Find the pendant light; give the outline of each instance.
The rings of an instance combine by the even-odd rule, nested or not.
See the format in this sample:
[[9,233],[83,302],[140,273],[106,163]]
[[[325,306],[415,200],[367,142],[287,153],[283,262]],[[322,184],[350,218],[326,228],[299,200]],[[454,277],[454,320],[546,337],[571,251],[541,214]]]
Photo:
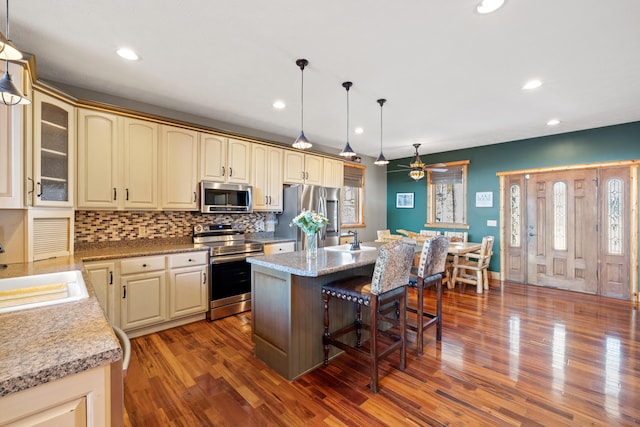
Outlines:
[[[9,0],[6,0],[6,24],[7,38],[2,37],[0,40],[2,51],[0,58],[5,59],[6,69],[0,81],[0,98],[5,105],[30,104],[31,101],[24,96],[19,89],[15,86],[9,73],[9,59],[21,59],[23,55],[8,42],[9,34]],[[14,55],[13,50],[19,54],[19,58],[15,58],[11,55]]]
[[303,76],[304,69],[308,64],[308,60],[304,59],[299,59],[295,61],[301,71],[301,130],[299,135],[295,141],[292,145],[294,147],[302,150],[307,149],[312,147],[312,143],[310,143],[304,134],[303,128],[304,114],[304,74]]
[[350,158],[357,155],[356,154],[351,147],[349,143],[349,135],[350,131],[349,124],[349,90],[354,83],[348,81],[341,84],[346,90],[347,95],[346,96],[347,118],[346,124],[347,136],[346,140],[346,144],[343,150],[338,154],[341,156]]
[[384,104],[386,101],[386,99],[378,99],[377,102],[380,106],[380,153],[378,157],[374,162],[375,165],[382,166],[387,165],[389,162],[385,157],[383,154],[382,149],[382,108]]

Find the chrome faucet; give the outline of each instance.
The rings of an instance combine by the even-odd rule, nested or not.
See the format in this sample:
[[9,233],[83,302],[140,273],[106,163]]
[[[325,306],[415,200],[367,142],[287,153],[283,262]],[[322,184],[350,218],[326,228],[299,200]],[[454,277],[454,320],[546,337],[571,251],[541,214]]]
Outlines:
[[349,234],[353,234],[354,238],[353,242],[351,246],[350,250],[354,251],[355,250],[360,250],[360,246],[357,235],[357,231],[349,231]]

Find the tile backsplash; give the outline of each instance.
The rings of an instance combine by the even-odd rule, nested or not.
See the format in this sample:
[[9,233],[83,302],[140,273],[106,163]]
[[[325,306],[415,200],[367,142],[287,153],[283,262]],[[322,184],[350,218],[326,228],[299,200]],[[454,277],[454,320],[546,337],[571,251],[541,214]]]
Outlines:
[[272,213],[234,214],[230,215],[220,214],[204,214],[199,212],[181,211],[163,211],[159,212],[141,211],[75,211],[75,244],[79,245],[102,242],[119,242],[140,239],[192,238],[193,225],[212,223],[228,224],[243,228],[249,233],[272,231],[276,216]]

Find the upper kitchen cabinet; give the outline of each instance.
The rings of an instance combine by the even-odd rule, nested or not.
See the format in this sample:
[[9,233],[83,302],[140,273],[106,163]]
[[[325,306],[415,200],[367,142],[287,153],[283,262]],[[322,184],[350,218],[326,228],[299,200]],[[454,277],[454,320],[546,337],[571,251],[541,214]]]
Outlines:
[[197,193],[198,189],[198,132],[190,130],[166,125],[161,125],[161,132],[161,208],[179,210],[198,210],[198,205]]
[[[22,148],[21,150],[23,116],[25,109],[22,105],[8,106],[0,103],[0,208],[10,208],[14,209],[23,207],[22,193]],[[8,63],[10,68],[10,72],[14,77],[14,84],[21,88],[21,68],[15,64]],[[0,65],[0,72],[4,72],[5,63],[3,61]]]
[[335,159],[323,158],[323,184],[325,187],[342,188],[344,184],[344,166],[343,161]]
[[205,133],[200,133],[200,179],[228,183],[249,184],[251,176],[251,143],[244,141],[219,136]]
[[283,158],[284,150],[279,148],[258,144],[252,144],[252,158],[253,168],[252,172],[253,200],[253,209],[256,211],[282,211],[283,207]]
[[75,129],[75,111],[73,106],[46,94],[36,91],[34,95],[34,136],[33,168],[35,187],[33,205],[40,206],[73,207],[73,192]]
[[284,184],[298,184],[323,185],[323,157],[303,153],[298,151],[286,150],[284,154]]
[[118,178],[119,165],[118,150],[119,137],[118,126],[118,117],[114,115],[90,110],[78,109],[77,120],[78,139],[77,154],[77,208],[117,208],[118,189],[119,185]]
[[77,190],[77,207],[83,209],[155,209],[159,206],[157,200],[158,176],[157,170],[158,158],[158,125],[154,123],[90,110],[78,109],[78,143],[77,166],[78,171]]

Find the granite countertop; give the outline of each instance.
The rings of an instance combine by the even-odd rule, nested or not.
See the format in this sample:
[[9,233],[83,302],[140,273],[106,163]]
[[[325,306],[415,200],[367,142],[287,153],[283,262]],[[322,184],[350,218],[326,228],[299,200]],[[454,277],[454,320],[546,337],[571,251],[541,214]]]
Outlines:
[[[122,358],[122,349],[96,297],[87,275],[83,273],[89,295],[88,299],[50,306],[0,314],[0,397],[116,361]],[[0,271],[0,279],[4,278],[73,270],[83,270],[83,262],[140,256],[209,250],[192,244],[150,244],[125,247],[107,247],[82,250],[71,256],[26,263],[9,264],[8,268]]]
[[[300,276],[313,277],[317,277],[357,267],[374,264],[377,256],[377,250],[369,250],[352,252],[332,251],[319,247],[316,259],[307,259],[305,251],[298,251],[290,253],[281,253],[247,258],[247,262],[280,271],[286,272]],[[368,242],[361,245],[366,246],[372,246],[379,247],[380,243]]]

